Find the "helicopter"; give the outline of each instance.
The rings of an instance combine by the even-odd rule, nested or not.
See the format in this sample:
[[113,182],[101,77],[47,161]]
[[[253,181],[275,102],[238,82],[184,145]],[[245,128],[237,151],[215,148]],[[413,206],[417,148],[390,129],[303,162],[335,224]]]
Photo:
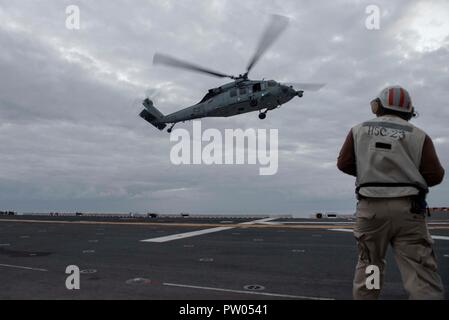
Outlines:
[[153,101],[148,97],[142,103],[145,108],[139,116],[161,131],[171,124],[168,130],[170,134],[177,123],[208,117],[229,117],[250,112],[259,111],[260,120],[266,119],[268,111],[275,109],[297,97],[302,98],[305,91],[316,91],[322,88],[325,84],[315,83],[282,83],[272,80],[251,80],[248,76],[253,68],[275,41],[289,25],[289,18],[279,15],[272,15],[272,19],[265,31],[254,54],[249,62],[245,73],[235,76],[215,71],[160,53],[154,54],[153,65],[163,65],[201,73],[220,78],[229,78],[233,81],[216,88],[210,89],[200,102],[194,105],[168,115],[164,115],[155,107]]

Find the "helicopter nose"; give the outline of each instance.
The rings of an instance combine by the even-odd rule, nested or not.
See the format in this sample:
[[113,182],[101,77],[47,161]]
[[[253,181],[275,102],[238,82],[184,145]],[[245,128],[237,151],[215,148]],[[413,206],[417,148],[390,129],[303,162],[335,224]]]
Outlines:
[[284,85],[281,85],[281,89],[284,94],[287,95],[291,96],[293,97],[297,95],[297,91],[292,88],[292,87]]

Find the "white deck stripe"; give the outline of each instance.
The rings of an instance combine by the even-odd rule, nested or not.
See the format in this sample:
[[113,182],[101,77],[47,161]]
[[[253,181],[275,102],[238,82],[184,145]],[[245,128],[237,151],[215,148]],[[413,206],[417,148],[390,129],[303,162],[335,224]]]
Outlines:
[[308,221],[302,221],[288,222],[284,222],[280,221],[282,222],[276,222],[279,224],[286,224],[284,225],[292,224],[303,225],[301,224],[319,225],[352,225],[355,223],[350,221],[346,222],[322,222],[312,221],[314,222]]
[[447,236],[440,236],[432,235],[432,238],[436,240],[449,240],[449,237]]
[[[143,240],[140,241],[142,242],[162,243],[166,242],[188,238],[197,236],[207,234],[223,231],[233,229],[236,227],[217,227],[215,228],[205,229],[201,230],[172,235],[168,236],[161,237]],[[266,219],[261,219],[259,220],[242,223],[239,225],[248,225],[260,223],[264,223],[273,220],[277,219],[275,218],[264,218]]]
[[[435,240],[449,240],[449,236],[444,236],[432,235],[432,238]],[[353,233],[353,230],[351,229],[341,229],[335,228],[333,229],[328,229],[326,230],[333,231],[348,232]]]
[[176,287],[195,289],[214,291],[225,292],[253,295],[257,295],[273,297],[290,298],[296,299],[317,300],[336,300],[331,298],[326,298],[306,296],[290,295],[286,294],[270,293],[250,291],[236,290],[220,288],[207,287],[187,285],[182,284],[164,283],[163,285],[167,286]]
[[253,221],[246,222],[242,223],[239,224],[244,225],[248,225],[257,224],[261,223],[259,224],[264,224],[266,222],[272,221],[278,219],[275,217],[273,218],[266,218]]
[[21,266],[11,265],[4,264],[0,264],[0,267],[17,268],[16,269],[30,270],[35,271],[47,272],[48,270],[45,269],[35,268]]
[[140,241],[142,242],[150,242],[161,243],[176,240],[192,237],[207,234],[212,233],[233,229],[232,227],[216,227],[218,228],[214,228],[202,230],[178,234],[167,236],[149,239],[143,240]]
[[[314,222],[306,221],[299,221],[293,222],[279,221],[281,222],[269,223],[267,224],[276,224],[287,225],[291,224],[300,225],[309,225],[307,224],[314,225],[354,225],[355,221],[341,222],[320,222],[312,221]],[[426,224],[431,225],[449,225],[449,222],[429,222]]]
[[326,229],[330,231],[335,231],[344,232],[353,233],[353,229],[342,229],[335,228],[331,229]]

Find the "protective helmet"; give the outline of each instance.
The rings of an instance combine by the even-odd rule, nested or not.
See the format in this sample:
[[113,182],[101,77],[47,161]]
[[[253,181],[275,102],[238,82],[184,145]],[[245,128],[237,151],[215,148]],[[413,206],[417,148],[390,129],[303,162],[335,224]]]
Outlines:
[[391,86],[382,90],[378,97],[382,104],[384,108],[400,112],[409,113],[413,113],[414,110],[411,98],[407,90],[399,86]]

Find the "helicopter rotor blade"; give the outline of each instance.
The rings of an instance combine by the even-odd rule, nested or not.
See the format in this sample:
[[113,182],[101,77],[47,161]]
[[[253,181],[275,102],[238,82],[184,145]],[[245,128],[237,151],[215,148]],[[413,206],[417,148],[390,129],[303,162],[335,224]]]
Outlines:
[[144,93],[145,93],[145,98],[147,98],[151,100],[153,100],[157,99],[160,95],[161,93],[159,89],[153,88],[147,88]]
[[289,18],[281,15],[272,15],[272,19],[261,39],[254,55],[250,61],[247,68],[247,75],[255,65],[281,34],[286,29],[289,24],[290,20]]
[[297,90],[316,91],[318,91],[323,88],[326,84],[322,83],[281,83],[284,85],[295,88]]
[[221,78],[228,78],[235,79],[235,77],[230,75],[225,74],[204,68],[200,66],[184,61],[178,59],[164,54],[156,53],[153,59],[153,65],[164,65],[177,68],[180,68],[209,75]]

